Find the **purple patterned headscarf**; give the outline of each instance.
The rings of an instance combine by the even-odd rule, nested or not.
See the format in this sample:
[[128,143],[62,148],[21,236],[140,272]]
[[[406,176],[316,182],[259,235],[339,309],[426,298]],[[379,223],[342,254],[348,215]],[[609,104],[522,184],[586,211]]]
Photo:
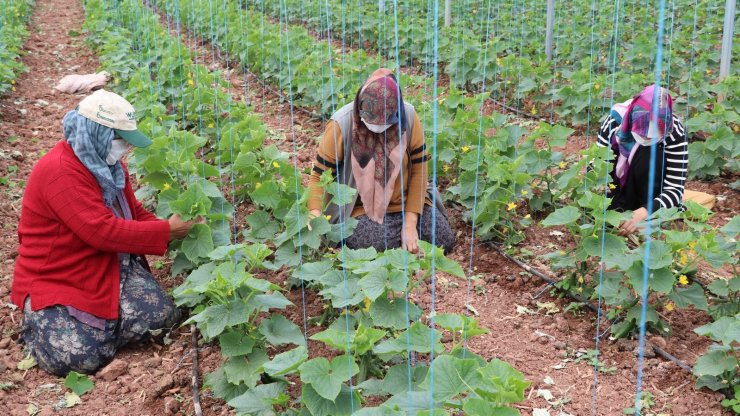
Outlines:
[[[669,92],[664,87],[659,88],[656,95],[655,84],[644,89],[640,94],[627,102],[615,105],[612,111],[612,117],[621,121],[621,125],[617,128],[611,139],[612,147],[618,150],[617,166],[615,172],[621,186],[625,185],[628,175],[630,164],[639,146],[652,146],[662,142],[672,133],[672,98]],[[657,100],[657,114],[653,114],[653,100]]]

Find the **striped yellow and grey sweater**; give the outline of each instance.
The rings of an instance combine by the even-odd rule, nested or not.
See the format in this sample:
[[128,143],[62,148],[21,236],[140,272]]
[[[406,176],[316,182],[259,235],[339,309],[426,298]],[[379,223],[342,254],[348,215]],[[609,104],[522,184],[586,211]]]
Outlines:
[[[663,172],[655,172],[663,180],[662,192],[654,200],[654,204],[663,208],[680,207],[683,199],[684,188],[688,172],[688,143],[685,129],[675,113],[672,118],[673,127],[670,136],[663,141],[665,155]],[[603,147],[610,146],[609,140],[620,125],[613,117],[609,116],[602,124],[599,130],[597,144]],[[615,163],[617,155],[615,151],[613,159]]]
[[[430,157],[426,150],[423,128],[419,118],[415,115],[408,151],[404,153],[402,171],[396,181],[393,193],[390,197],[387,213],[392,213],[404,211],[419,214],[423,212],[424,204],[430,204],[426,195],[428,176],[428,161]],[[310,210],[322,210],[325,194],[319,183],[321,174],[328,169],[336,175],[336,167],[342,165],[345,157],[341,130],[338,124],[332,120],[327,125],[323,136],[319,144],[315,161],[309,180],[309,195],[308,206]],[[364,209],[359,197],[352,213],[353,218],[364,214]]]

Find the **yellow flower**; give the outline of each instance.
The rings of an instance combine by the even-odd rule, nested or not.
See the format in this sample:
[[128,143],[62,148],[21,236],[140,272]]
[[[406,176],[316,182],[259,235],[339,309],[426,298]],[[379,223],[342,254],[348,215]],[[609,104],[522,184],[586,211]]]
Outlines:
[[601,88],[600,83],[599,85],[598,83],[594,85],[594,89],[597,90],[599,90]]
[[443,172],[448,172],[450,168],[450,166],[446,164],[444,165],[443,166]]
[[531,215],[529,214],[527,214],[523,217],[526,219],[530,219],[531,217]]
[[507,211],[511,211],[515,209],[517,207],[516,203],[510,202],[507,206]]
[[171,187],[172,186],[168,183],[165,183],[163,186],[163,191],[169,190]]
[[678,280],[681,285],[688,285],[689,283],[689,281],[686,275],[683,274],[679,276]]
[[584,278],[581,276],[578,277],[578,282],[579,284],[583,284],[584,282]]
[[188,85],[193,86],[194,86],[194,81],[192,79],[188,79]]
[[609,184],[609,189],[613,190],[616,189],[616,185],[612,183]]
[[10,89],[14,92],[17,90],[15,89],[17,88],[13,87]]
[[733,125],[733,130],[735,133],[739,133],[740,131],[740,126],[736,125],[734,127]]
[[559,164],[560,169],[565,169],[567,167],[567,163],[563,161],[562,160]]
[[274,168],[279,168],[280,166],[280,165],[277,161],[273,161],[272,165],[273,165]]
[[692,241],[688,243],[689,248],[693,250],[696,246],[696,242],[694,241]]
[[14,85],[15,84],[15,80],[11,80],[11,84]]
[[713,72],[709,69],[707,69],[706,71],[706,75],[707,73],[708,75],[712,73]]
[[535,106],[532,106],[531,113],[533,115],[537,115],[537,110]]
[[674,304],[672,302],[668,302],[664,307],[665,310],[669,312],[673,311],[674,309]]
[[372,303],[372,301],[367,297],[365,297],[363,303],[364,301],[364,304],[363,311],[368,312]]
[[525,196],[528,195],[528,191],[526,190],[522,190],[521,193],[521,195]]
[[583,292],[583,287],[578,287],[576,290],[579,292]]
[[466,153],[470,151],[470,147],[468,146],[462,146],[461,150],[462,150],[463,153]]
[[331,215],[324,215],[324,217],[327,221],[331,220]]
[[686,254],[682,250],[680,253],[679,265],[686,265],[688,262],[688,258]]
[[209,123],[207,126],[207,128],[214,128],[214,124],[213,123]]
[[497,57],[496,60],[496,64],[499,66],[501,66],[501,62],[502,64],[501,58]]
[[255,183],[255,189],[259,189],[261,187],[261,183],[260,182],[256,182],[258,183]]

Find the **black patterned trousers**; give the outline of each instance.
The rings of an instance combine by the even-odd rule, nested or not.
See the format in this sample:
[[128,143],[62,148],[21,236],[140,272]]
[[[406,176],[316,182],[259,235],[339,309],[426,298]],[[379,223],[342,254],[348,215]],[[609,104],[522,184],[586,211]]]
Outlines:
[[[399,213],[387,213],[383,224],[379,224],[369,219],[365,214],[357,217],[358,223],[352,235],[345,239],[346,246],[352,249],[373,247],[379,252],[389,249],[401,247],[402,218],[403,214]],[[435,246],[444,248],[446,254],[451,253],[455,242],[455,235],[446,216],[435,208],[425,205],[423,212],[419,217],[418,225],[419,239],[427,242],[432,243],[432,224],[435,224]],[[436,211],[433,219],[432,210]]]
[[138,261],[132,259],[128,265],[121,267],[119,319],[102,321],[105,329],[99,329],[71,315],[67,307],[58,305],[32,312],[30,296],[25,302],[22,329],[22,337],[41,369],[62,377],[71,371],[90,374],[109,363],[113,358],[117,349],[129,343],[142,341],[148,338],[152,331],[171,328],[178,322],[179,312],[169,297],[156,281],[150,272]]

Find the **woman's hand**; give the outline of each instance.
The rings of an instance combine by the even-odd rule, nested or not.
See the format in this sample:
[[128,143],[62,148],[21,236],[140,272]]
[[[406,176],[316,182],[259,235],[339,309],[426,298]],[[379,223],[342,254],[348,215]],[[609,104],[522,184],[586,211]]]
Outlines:
[[418,214],[410,212],[406,212],[405,225],[402,231],[402,247],[408,251],[415,254],[419,252],[418,239],[419,237],[417,228],[418,220]]
[[638,230],[637,225],[648,217],[648,211],[643,207],[640,208],[634,211],[631,219],[621,224],[620,229],[618,234],[622,236],[627,236]]
[[308,222],[307,227],[310,232],[312,229],[310,222],[311,221],[321,215],[321,211],[317,209],[314,209],[309,211],[308,218]]
[[190,221],[183,221],[179,214],[173,214],[168,220],[170,228],[170,241],[183,238],[187,236],[191,227],[196,223],[201,224],[206,222],[204,218],[200,217]]
[[418,253],[419,246],[418,245],[418,232],[416,226],[410,226],[408,223],[404,228],[402,235],[402,247],[408,251],[415,254]]

